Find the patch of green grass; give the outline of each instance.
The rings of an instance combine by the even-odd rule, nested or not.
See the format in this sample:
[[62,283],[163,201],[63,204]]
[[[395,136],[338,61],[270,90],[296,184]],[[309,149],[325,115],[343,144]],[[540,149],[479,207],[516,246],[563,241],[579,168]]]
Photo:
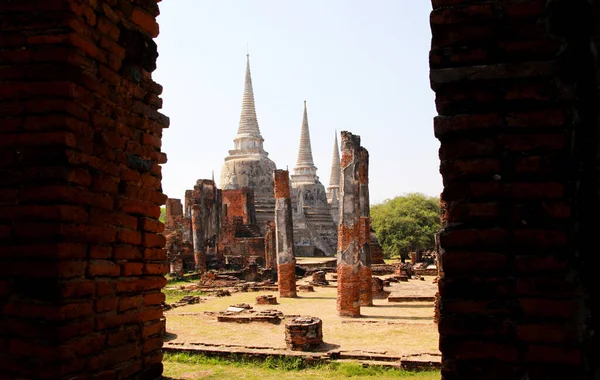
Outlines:
[[206,293],[198,290],[190,291],[184,291],[176,289],[169,289],[165,288],[161,291],[165,294],[166,300],[164,301],[168,304],[174,303],[178,301],[182,298],[189,295],[202,296],[206,295]]
[[216,358],[186,353],[165,353],[163,361],[165,368],[164,375],[176,379],[195,379],[199,378],[222,379],[285,379],[320,379],[337,380],[351,378],[357,379],[366,378],[390,380],[394,379],[437,380],[441,377],[439,371],[412,372],[396,369],[391,369],[380,367],[364,367],[357,363],[341,363],[335,362],[314,365],[307,367],[304,361],[298,357],[286,357],[272,358],[262,361],[249,360],[240,356],[229,359]]

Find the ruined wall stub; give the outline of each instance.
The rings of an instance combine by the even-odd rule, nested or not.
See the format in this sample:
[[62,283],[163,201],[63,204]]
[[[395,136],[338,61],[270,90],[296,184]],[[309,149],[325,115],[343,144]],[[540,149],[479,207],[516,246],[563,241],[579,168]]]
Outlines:
[[191,206],[192,224],[193,250],[194,254],[195,270],[201,273],[206,272],[206,254],[204,244],[205,244],[203,222],[202,214],[200,205],[194,204]]
[[337,272],[338,278],[337,301],[337,310],[340,315],[354,317],[360,316],[360,276],[361,270],[360,227],[361,222],[360,203],[360,185],[358,175],[359,167],[360,137],[345,131],[341,131],[341,148],[342,152],[341,165],[340,198],[340,211],[338,231],[338,251],[337,256],[338,260]]
[[213,180],[203,179],[197,181],[192,194],[192,218],[194,253],[196,269],[201,272],[206,271],[207,259],[209,255],[215,259],[218,252],[218,247],[221,224],[221,218],[222,192],[216,186]]
[[286,170],[277,170],[273,171],[275,202],[275,217],[276,239],[278,283],[280,297],[296,297],[296,285],[295,264],[296,266],[291,202],[290,193],[290,185],[289,172]]
[[247,187],[242,187],[244,188],[236,189],[222,190],[223,215],[230,221],[232,221],[234,217],[242,217],[243,224],[250,225],[257,225],[254,195],[254,189]]
[[361,306],[373,306],[371,258],[371,222],[370,213],[369,180],[368,174],[369,166],[369,154],[367,150],[361,146],[358,151],[357,164],[358,174],[357,172],[358,186],[359,209],[360,217],[358,243],[361,266],[360,271],[360,302]]
[[169,198],[166,203],[165,214],[165,229],[174,229],[177,219],[183,217],[183,206],[181,200],[173,198]]
[[276,230],[274,221],[267,221],[265,225],[265,235],[264,239],[265,253],[265,268],[272,269],[277,267],[276,239]]

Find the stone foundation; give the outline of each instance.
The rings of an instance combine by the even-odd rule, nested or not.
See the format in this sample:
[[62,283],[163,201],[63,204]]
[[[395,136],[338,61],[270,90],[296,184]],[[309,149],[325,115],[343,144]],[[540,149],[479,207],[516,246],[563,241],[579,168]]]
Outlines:
[[319,347],[323,342],[322,323],[321,319],[314,317],[298,317],[285,325],[285,339],[287,348],[294,351],[310,351]]
[[256,304],[261,305],[276,305],[277,303],[277,299],[275,296],[271,295],[264,295],[256,297]]

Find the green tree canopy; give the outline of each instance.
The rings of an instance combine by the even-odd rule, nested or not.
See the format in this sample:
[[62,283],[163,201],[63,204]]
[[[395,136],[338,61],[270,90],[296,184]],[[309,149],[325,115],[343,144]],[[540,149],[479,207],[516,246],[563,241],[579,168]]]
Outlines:
[[166,208],[165,206],[161,206],[161,212],[159,217],[159,221],[162,221],[160,222],[165,223],[166,219]]
[[378,239],[384,250],[384,254],[388,257],[399,253],[402,257],[406,257],[410,251],[422,249],[433,248],[435,243],[435,233],[440,229],[440,209],[439,198],[426,196],[420,193],[410,193],[395,198],[386,200],[382,203],[372,206],[371,211],[372,225]]

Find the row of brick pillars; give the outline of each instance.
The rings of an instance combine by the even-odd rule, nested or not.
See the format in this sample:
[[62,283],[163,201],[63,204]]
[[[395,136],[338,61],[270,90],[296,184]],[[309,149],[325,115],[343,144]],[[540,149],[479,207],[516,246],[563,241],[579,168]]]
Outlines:
[[291,206],[289,172],[286,170],[275,170],[273,174],[274,179],[275,207],[276,250],[277,258],[278,284],[280,297],[296,297],[296,282],[295,267],[296,263],[295,256],[295,248],[293,234],[292,210]]
[[372,298],[372,274],[370,264],[370,216],[368,184],[368,162],[369,156],[367,150],[360,145],[360,137],[345,131],[341,131],[341,145],[342,155],[341,160],[340,213],[338,231],[338,261],[337,272],[338,280],[337,303],[337,310],[340,315],[354,317],[360,316],[360,306],[369,306],[373,304]]

